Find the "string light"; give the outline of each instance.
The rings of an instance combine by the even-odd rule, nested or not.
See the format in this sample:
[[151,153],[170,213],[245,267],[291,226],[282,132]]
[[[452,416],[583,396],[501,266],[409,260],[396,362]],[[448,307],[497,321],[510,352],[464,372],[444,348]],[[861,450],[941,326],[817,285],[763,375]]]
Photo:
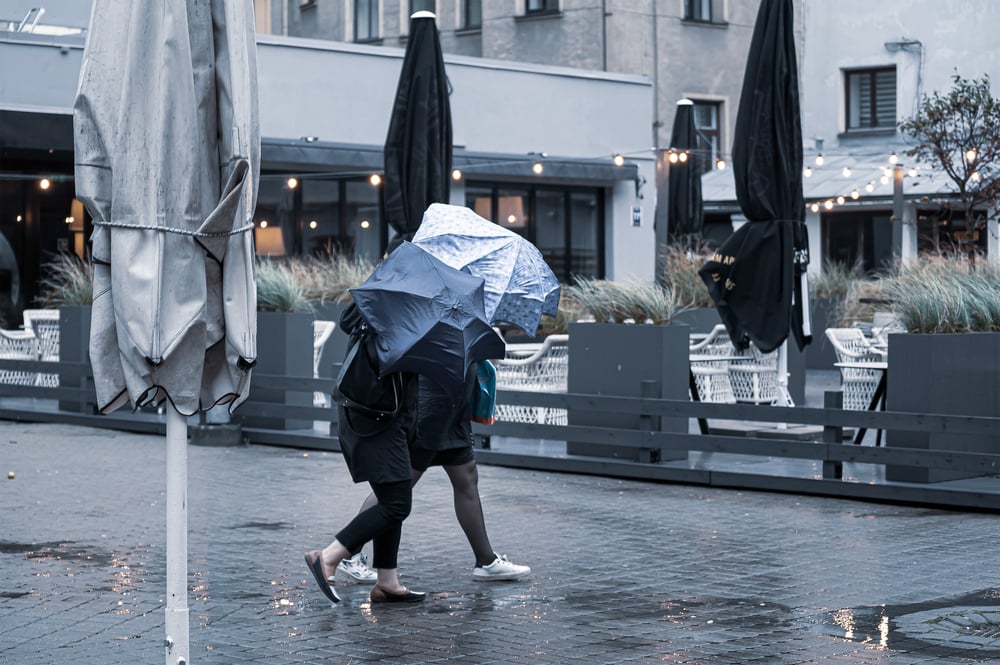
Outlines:
[[909,170],[908,175],[912,178],[917,177],[918,173],[918,170],[914,167]]
[[874,190],[874,181],[869,181],[865,186],[866,191],[870,193]]
[[540,162],[535,162],[532,167],[532,171],[537,175],[540,175],[544,170],[544,165]]
[[726,163],[722,158],[718,158],[716,162],[716,168],[719,170],[725,170],[726,168]]
[[668,154],[668,160],[672,163],[677,163],[679,158],[678,157],[677,153],[673,152],[673,150],[671,150]]
[[687,161],[688,157],[688,153],[686,151],[684,152],[679,153],[678,157],[679,161],[683,163]]
[[834,206],[834,204],[832,200],[829,199],[824,202],[824,208],[827,210],[832,210]]
[[853,200],[855,200],[859,199],[860,195],[859,191],[857,189],[853,189],[850,195]]
[[888,167],[887,167],[883,169],[883,177],[888,178],[892,176],[892,169]]
[[977,158],[977,152],[973,147],[965,152],[965,158],[968,163],[973,163]]
[[814,202],[810,207],[810,208],[813,213],[817,213],[819,211],[820,207],[818,203]]
[[841,195],[836,198],[836,202],[839,206],[844,204],[846,199],[843,195]]
[[314,230],[318,227],[318,223],[317,220],[311,220],[309,223],[309,228]]
[[[971,175],[970,177],[973,182],[980,182],[981,178],[981,176],[979,172],[978,171],[974,171]],[[18,216],[18,221],[20,221],[20,216]]]
[[884,185],[888,184],[889,180],[888,176],[884,175],[880,177],[880,182],[883,186]]
[[804,177],[811,177],[812,173],[812,168],[809,166],[805,166],[803,172]]
[[451,176],[454,181],[459,181],[462,179],[463,175],[462,171],[456,167],[452,172]]
[[623,166],[625,161],[624,156],[619,153],[616,153],[613,158],[614,165],[619,167]]
[[890,155],[889,158],[889,163],[893,165],[894,165],[898,162],[898,158],[897,153],[893,151]]
[[262,219],[259,224],[260,229],[264,229],[268,227],[268,222],[266,219]]
[[850,177],[852,173],[850,167],[846,166],[842,169],[842,173],[843,177]]
[[51,181],[47,178],[42,178],[39,182],[39,187],[43,190],[48,190],[51,185]]
[[376,173],[369,176],[369,181],[371,185],[376,187],[380,185],[382,181],[382,179],[380,175]]
[[818,166],[822,166],[824,163],[824,158],[822,153],[818,153],[815,159],[815,164]]
[[293,190],[297,187],[299,183],[298,179],[294,177],[287,178],[287,184],[288,188]]

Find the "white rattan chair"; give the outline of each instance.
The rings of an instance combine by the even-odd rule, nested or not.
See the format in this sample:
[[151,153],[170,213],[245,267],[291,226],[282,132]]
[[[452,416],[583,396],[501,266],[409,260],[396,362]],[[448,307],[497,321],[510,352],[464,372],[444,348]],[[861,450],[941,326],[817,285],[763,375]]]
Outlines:
[[[700,361],[692,359],[690,363],[690,370],[694,379],[699,401],[717,403],[732,403],[736,401],[733,391],[729,373],[729,360],[709,361]],[[715,326],[709,334],[699,341],[689,346],[689,355],[693,357],[700,356],[717,356],[730,357],[735,355],[735,351],[724,325],[720,324]]]
[[[531,345],[531,349],[520,349],[518,344],[508,344],[504,359],[494,361],[497,373],[497,389],[551,393],[568,391],[568,335],[549,335],[541,345]],[[496,419],[508,422],[524,422],[563,425],[567,424],[567,413],[565,409],[502,404],[498,402],[496,409]]]
[[[313,324],[314,332],[313,363],[313,378],[319,378],[320,363],[324,347],[335,329],[334,321],[314,320]],[[330,398],[326,393],[319,391],[314,391],[314,406],[321,407],[330,406]]]
[[[825,332],[835,351],[839,362],[862,363],[881,363],[886,361],[886,353],[872,345],[861,330],[856,328],[828,328]],[[881,366],[871,368],[861,367],[840,367],[843,398],[843,408],[847,410],[867,410],[870,405],[883,371]]]
[[754,345],[750,344],[749,349],[743,354],[748,357],[744,360],[732,360],[729,365],[729,376],[735,401],[758,404],[774,404],[778,397],[778,373],[777,350],[766,354],[760,352]]
[[[59,309],[26,309],[23,313],[25,331],[31,332],[37,340],[39,351],[39,359],[48,362],[59,362],[60,331],[59,324]],[[38,373],[34,385],[46,387],[59,387],[59,375],[55,373]]]
[[[18,360],[29,360],[34,361],[39,359],[39,348],[37,339],[31,331],[25,330],[8,330],[0,329],[0,358]],[[37,377],[35,372],[5,369],[0,369],[0,383],[31,386],[35,384]]]

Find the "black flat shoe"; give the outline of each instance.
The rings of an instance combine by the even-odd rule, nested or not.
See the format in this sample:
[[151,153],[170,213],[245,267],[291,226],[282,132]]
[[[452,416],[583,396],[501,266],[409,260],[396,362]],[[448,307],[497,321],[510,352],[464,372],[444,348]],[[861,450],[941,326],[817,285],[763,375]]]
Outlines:
[[305,554],[305,561],[309,569],[312,573],[320,589],[329,600],[334,603],[339,603],[341,599],[332,588],[327,581],[322,562],[322,554],[318,549]]
[[407,603],[420,602],[425,599],[426,594],[421,592],[415,592],[408,590],[401,594],[392,593],[376,586],[370,593],[370,599],[372,603]]

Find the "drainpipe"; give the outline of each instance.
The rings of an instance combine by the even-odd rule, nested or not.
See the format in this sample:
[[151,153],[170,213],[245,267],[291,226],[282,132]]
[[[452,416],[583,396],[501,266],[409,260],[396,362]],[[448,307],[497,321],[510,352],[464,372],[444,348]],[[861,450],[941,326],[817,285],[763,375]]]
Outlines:
[[658,45],[658,21],[657,0],[652,0],[652,11],[653,71],[654,105],[653,114],[654,118],[653,127],[653,140],[654,154],[659,156],[659,138],[658,140],[659,129],[662,125],[659,112],[659,90]]
[[606,0],[602,0],[601,4],[602,20],[602,67],[603,71],[608,71],[608,66],[607,34],[607,9]]

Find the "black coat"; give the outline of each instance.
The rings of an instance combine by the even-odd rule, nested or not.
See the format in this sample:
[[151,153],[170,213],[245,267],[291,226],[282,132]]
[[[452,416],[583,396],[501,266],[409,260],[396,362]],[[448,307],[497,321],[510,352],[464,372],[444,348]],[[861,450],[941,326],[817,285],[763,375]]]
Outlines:
[[[417,410],[417,378],[414,374],[402,373],[402,397],[399,412],[392,421],[383,422],[338,404],[338,431],[339,443],[353,481],[383,483],[411,480],[411,469],[408,445],[414,433]],[[352,305],[343,314],[340,321],[342,330],[350,335],[362,320],[356,307]]]
[[465,390],[456,399],[443,389],[434,381],[421,376],[419,382],[418,414],[415,437],[411,443],[412,447],[434,450],[443,450],[472,446],[472,433],[469,412],[470,404],[477,384],[476,364],[472,363],[466,376]]

